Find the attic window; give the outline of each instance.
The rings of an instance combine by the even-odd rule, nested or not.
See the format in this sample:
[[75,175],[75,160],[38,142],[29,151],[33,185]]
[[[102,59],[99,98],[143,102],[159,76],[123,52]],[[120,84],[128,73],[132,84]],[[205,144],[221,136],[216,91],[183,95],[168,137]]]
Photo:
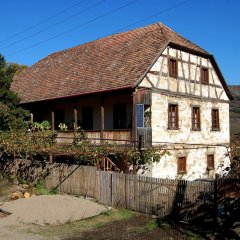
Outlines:
[[201,70],[201,83],[204,84],[209,84],[209,73],[208,68],[206,68],[202,67]]
[[178,63],[176,59],[172,58],[170,58],[168,64],[169,76],[172,77],[176,78],[178,75]]

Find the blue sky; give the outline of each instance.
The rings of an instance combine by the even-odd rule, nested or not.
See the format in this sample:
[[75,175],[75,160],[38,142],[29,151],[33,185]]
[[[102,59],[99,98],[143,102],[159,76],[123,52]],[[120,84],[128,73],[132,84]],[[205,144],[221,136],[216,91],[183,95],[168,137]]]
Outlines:
[[109,35],[113,33],[125,31],[157,22],[161,22],[188,39],[200,46],[214,55],[228,84],[235,85],[240,84],[240,76],[239,72],[240,66],[240,0],[118,0],[43,0],[39,1],[27,0],[22,1],[16,0],[10,1],[2,1],[0,19],[1,23],[0,38],[0,53],[3,54],[8,62],[14,62],[30,66],[44,57],[53,52],[71,47]]

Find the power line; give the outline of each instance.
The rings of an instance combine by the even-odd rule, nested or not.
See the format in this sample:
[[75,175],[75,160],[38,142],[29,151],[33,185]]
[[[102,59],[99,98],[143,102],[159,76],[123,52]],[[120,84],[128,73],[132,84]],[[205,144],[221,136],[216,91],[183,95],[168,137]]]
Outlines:
[[68,30],[60,33],[43,41],[36,43],[30,46],[15,52],[11,53],[5,56],[8,57],[16,54],[27,50],[42,44],[56,38],[61,36],[67,33],[74,31],[79,28],[89,24],[107,16],[113,13],[118,11],[119,10],[127,7],[132,4],[137,2],[141,0],[135,0],[128,2],[128,3],[121,6],[103,14],[88,21],[75,27]]
[[[29,47],[24,48],[9,54],[5,56],[7,57],[12,56],[25,51],[29,49],[33,48],[51,40],[61,36],[65,34],[73,31],[77,29],[95,21],[121,9],[125,7],[138,1],[140,0],[134,0],[136,1],[129,2],[129,3],[104,14],[97,17],[82,24],[77,26],[77,27],[70,29],[64,32],[58,34],[54,36],[42,41],[29,46]],[[157,16],[161,15],[161,14],[174,9],[181,6],[182,5],[192,0],[186,0],[179,3],[160,11],[156,13],[145,18],[139,20],[133,23],[119,29],[109,34],[103,36],[103,37],[106,36],[114,34],[120,31],[130,27],[137,24],[145,21]]]
[[99,1],[95,4],[94,4],[89,7],[88,7],[81,11],[74,14],[69,17],[65,18],[64,19],[57,22],[56,23],[49,26],[48,27],[41,30],[29,36],[23,38],[7,45],[2,48],[0,48],[0,50],[3,50],[10,47],[15,45],[19,43],[25,41],[23,40],[29,39],[36,36],[36,35],[40,35],[39,34],[48,30],[58,25],[83,13],[88,11],[89,10],[90,10],[106,1],[107,0],[102,0],[100,1]]
[[81,4],[87,0],[83,0],[79,2],[59,12],[51,16],[46,19],[39,22],[23,30],[12,35],[1,41],[0,42],[1,43],[8,41],[8,40],[16,37],[17,36],[29,31],[38,26],[49,21],[50,20],[60,15],[77,6]]
[[133,23],[118,29],[118,30],[115,31],[107,35],[110,35],[115,34],[119,32],[135,25],[143,22],[150,19],[160,15],[163,13],[167,12],[176,8],[182,5],[187,3],[188,2],[192,0],[186,0],[184,1],[183,1],[170,7],[169,7],[154,14],[139,20]]

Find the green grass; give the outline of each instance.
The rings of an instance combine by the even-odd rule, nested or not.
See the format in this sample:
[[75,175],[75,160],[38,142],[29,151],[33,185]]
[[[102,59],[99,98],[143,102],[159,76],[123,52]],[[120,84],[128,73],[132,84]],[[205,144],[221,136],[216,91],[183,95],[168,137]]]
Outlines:
[[146,229],[150,231],[154,230],[158,228],[158,224],[156,220],[153,219],[149,221],[146,225]]

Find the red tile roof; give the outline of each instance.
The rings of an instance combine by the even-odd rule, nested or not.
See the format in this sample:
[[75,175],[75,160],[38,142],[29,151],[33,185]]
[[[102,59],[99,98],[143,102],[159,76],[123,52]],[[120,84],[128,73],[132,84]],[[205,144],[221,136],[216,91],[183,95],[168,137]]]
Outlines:
[[161,23],[151,25],[126,32],[113,35],[94,41],[83,44],[72,48],[54,53],[48,56],[27,69],[16,75],[12,84],[12,89],[19,94],[22,103],[34,102],[44,100],[75,96],[88,93],[99,92],[125,88],[132,88],[143,75],[156,58],[164,49],[169,42],[179,45],[205,55],[209,55],[206,51],[176,33]]

